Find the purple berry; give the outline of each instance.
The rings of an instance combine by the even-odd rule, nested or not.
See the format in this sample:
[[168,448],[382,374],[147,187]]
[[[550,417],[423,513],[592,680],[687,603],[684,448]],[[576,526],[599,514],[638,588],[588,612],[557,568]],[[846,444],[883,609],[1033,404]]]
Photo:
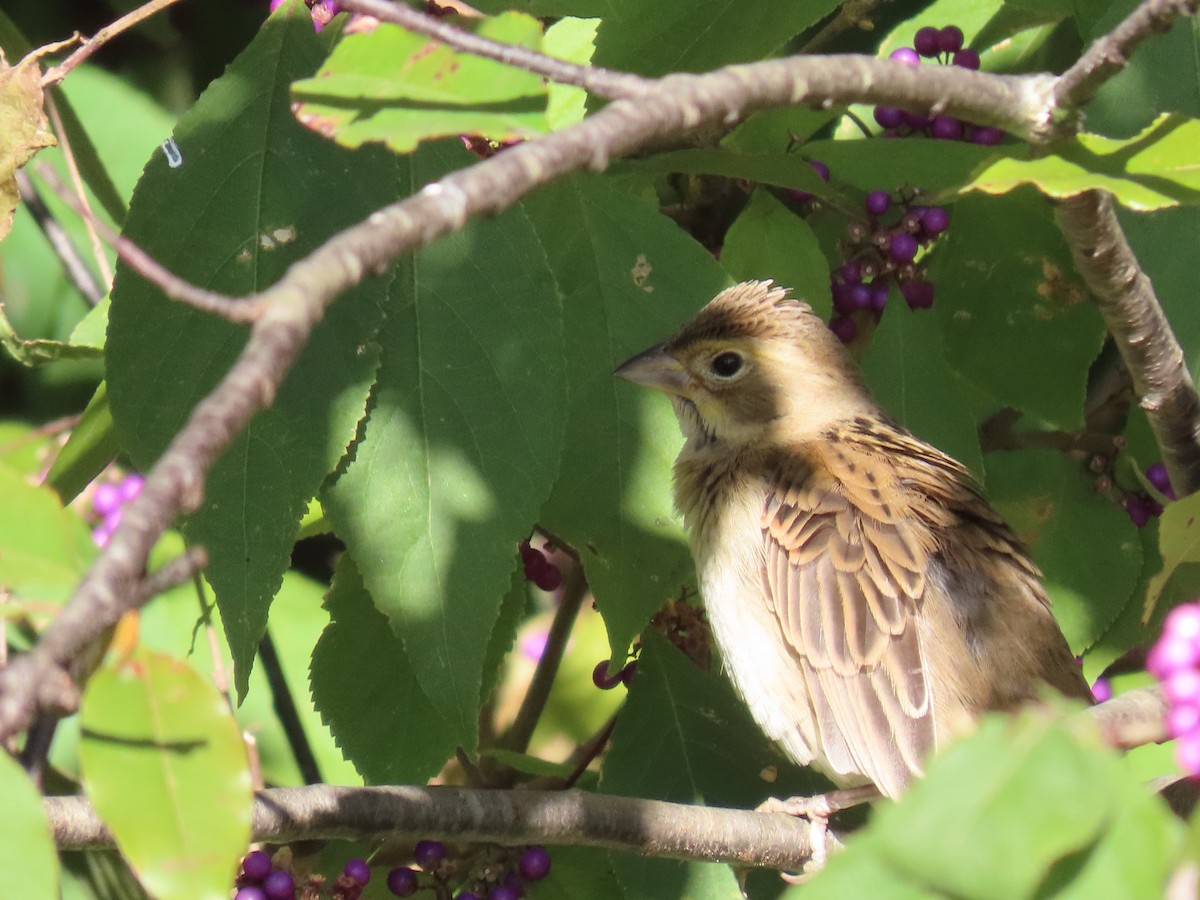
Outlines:
[[891,129],[898,128],[904,121],[904,116],[903,111],[898,108],[889,106],[876,106],[874,110],[874,117],[876,122],[882,127],[886,129]]
[[865,285],[859,284],[851,287],[849,291],[849,305],[852,310],[862,310],[870,307],[871,299],[870,291]]
[[1200,672],[1195,669],[1188,669],[1172,673],[1163,683],[1165,696],[1174,705],[1186,704],[1191,705],[1200,705]]
[[982,64],[978,53],[971,49],[962,49],[954,53],[952,60],[953,65],[970,70],[978,70]]
[[839,282],[831,286],[831,292],[834,309],[843,314],[847,314],[853,311],[853,307],[850,293],[852,285],[844,284]]
[[233,900],[269,900],[267,895],[261,887],[253,885],[248,885],[239,889]]
[[371,876],[371,871],[369,866],[366,861],[360,858],[353,858],[347,861],[343,869],[343,874],[349,879],[361,885],[365,885],[369,883]]
[[126,503],[130,502],[140,495],[145,483],[145,479],[141,474],[133,473],[126,476],[118,485],[118,489],[121,500]]
[[886,306],[889,294],[889,290],[886,282],[876,282],[870,287],[871,295],[870,308],[877,313],[882,313]]
[[1149,507],[1143,498],[1135,494],[1129,494],[1122,500],[1122,504],[1130,519],[1137,528],[1143,528],[1152,516]]
[[446,857],[446,847],[441,841],[431,840],[422,840],[417,843],[414,852],[414,858],[418,865],[427,870],[435,866]]
[[407,897],[416,893],[418,886],[417,873],[409,867],[398,867],[391,870],[387,877],[386,884],[389,891],[393,894],[400,897]]
[[889,245],[889,254],[892,260],[898,263],[906,263],[913,260],[918,250],[918,241],[910,234],[899,234],[892,238]]
[[969,140],[976,145],[985,146],[996,146],[1003,138],[1003,133],[1000,129],[989,126],[972,126]]
[[1175,753],[1177,763],[1184,772],[1193,775],[1200,773],[1200,733],[1192,732],[1181,736],[1177,739]]
[[889,55],[889,59],[906,65],[913,66],[920,65],[920,57],[915,49],[908,47],[900,47],[895,50]]
[[963,134],[963,123],[955,117],[943,115],[938,115],[933,118],[930,124],[930,136],[936,139],[947,140],[960,140]]
[[112,529],[109,528],[106,522],[92,530],[92,539],[96,546],[102,548],[106,547],[112,535]]
[[263,881],[272,871],[272,860],[270,854],[262,850],[254,850],[243,859],[242,866],[242,873],[248,879],[255,881]]
[[498,885],[489,892],[488,896],[488,900],[520,900],[520,892],[516,889],[508,885]]
[[785,188],[783,191],[784,196],[792,202],[799,204],[805,203],[813,199],[813,194],[799,189],[791,188]]
[[857,284],[861,282],[862,276],[861,265],[855,261],[848,261],[841,266],[840,270],[840,274],[843,281],[848,284]]
[[1093,697],[1097,703],[1101,703],[1111,699],[1113,693],[1110,682],[1106,679],[1100,678],[1093,684],[1091,689]]
[[1200,603],[1187,603],[1174,608],[1165,618],[1163,630],[1175,636],[1196,642],[1200,639]]
[[294,900],[296,887],[293,876],[289,872],[282,870],[275,870],[269,874],[263,883],[263,891],[270,900]]
[[904,123],[914,130],[922,130],[928,128],[931,120],[928,116],[907,111],[903,111]]
[[866,211],[873,216],[881,216],[885,214],[890,207],[891,199],[887,191],[877,190],[869,193],[866,198],[865,205]]
[[105,482],[98,485],[93,494],[92,504],[95,512],[101,516],[107,516],[119,509],[121,502],[120,490],[117,485]]
[[1145,474],[1148,481],[1162,494],[1170,499],[1175,499],[1175,495],[1165,466],[1162,462],[1157,462],[1146,469]]
[[932,26],[925,26],[917,31],[914,37],[914,48],[920,56],[931,58],[938,56],[940,43],[940,31]]
[[854,340],[857,335],[858,331],[857,325],[854,320],[846,316],[837,316],[830,320],[829,325],[830,330],[844,343],[848,343]]
[[822,162],[815,160],[810,160],[809,164],[817,173],[822,180],[826,182],[829,182],[831,174],[829,168]]
[[964,35],[961,29],[953,25],[943,27],[938,33],[937,42],[939,51],[943,53],[954,53],[963,47],[964,39]]
[[925,232],[933,237],[945,231],[949,223],[948,213],[942,207],[931,207],[926,209],[921,213],[920,220],[921,226]]
[[456,900],[480,900],[477,894],[469,890],[461,892],[457,895]]
[[523,851],[518,862],[518,866],[521,876],[531,881],[536,881],[545,877],[550,870],[551,862],[549,853],[542,846],[530,846]]
[[930,282],[922,281],[911,281],[900,284],[900,291],[910,309],[914,310],[932,308],[934,295],[934,288]]
[[1196,731],[1200,726],[1200,706],[1193,704],[1171,706],[1167,716],[1167,726],[1168,732],[1173,738],[1178,738]]
[[611,676],[608,673],[608,661],[601,661],[593,668],[592,678],[594,685],[601,690],[610,690],[616,687],[622,680],[624,669]]
[[1200,642],[1164,628],[1163,634],[1149,652],[1146,659],[1146,670],[1162,681],[1176,672],[1192,668],[1200,664]]

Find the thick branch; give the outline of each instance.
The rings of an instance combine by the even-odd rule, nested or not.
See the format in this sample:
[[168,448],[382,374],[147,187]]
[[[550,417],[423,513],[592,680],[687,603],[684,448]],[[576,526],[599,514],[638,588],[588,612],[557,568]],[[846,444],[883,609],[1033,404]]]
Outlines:
[[[253,840],[279,843],[303,840],[358,840],[443,838],[466,842],[489,842],[507,845],[538,844],[588,846],[668,858],[715,861],[798,870],[809,857],[809,823],[786,815],[704,807],[603,795],[573,790],[548,792],[478,790],[438,787],[389,787],[355,788],[323,785],[265,790],[257,795],[253,817]],[[61,849],[93,849],[113,846],[112,837],[84,797],[53,797],[43,801],[57,844]]]
[[1080,59],[1061,76],[1054,90],[1054,103],[1062,109],[1077,109],[1091,100],[1105,82],[1116,75],[1126,66],[1133,51],[1145,40],[1155,34],[1168,31],[1175,19],[1185,15],[1195,15],[1197,8],[1197,0],[1147,0],[1137,7],[1111,32],[1095,41]]
[[1060,202],[1056,208],[1057,222],[1073,252],[1076,265],[1097,303],[1131,376],[1136,392],[1160,447],[1172,485],[1181,496],[1200,489],[1200,402],[1181,348],[1168,323],[1148,278],[1139,265],[1118,222],[1110,194],[1098,191],[1088,191]]

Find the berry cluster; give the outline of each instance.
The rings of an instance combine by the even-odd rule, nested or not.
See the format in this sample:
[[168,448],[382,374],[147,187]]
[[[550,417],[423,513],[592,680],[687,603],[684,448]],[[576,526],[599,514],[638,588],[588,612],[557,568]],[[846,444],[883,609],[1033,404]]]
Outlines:
[[526,895],[529,886],[545,878],[550,871],[551,861],[548,852],[541,846],[526,847],[513,857],[512,851],[502,850],[478,864],[463,878],[456,860],[449,859],[445,845],[441,841],[423,840],[417,843],[414,852],[414,862],[418,868],[403,866],[391,869],[387,878],[387,887],[392,894],[399,897],[412,897],[420,891],[429,891],[438,898],[449,897],[452,885],[458,885],[456,900],[519,900]]
[[[1150,520],[1162,514],[1163,506],[1161,502],[1144,491],[1128,492],[1122,499],[1122,505],[1137,528],[1144,527]],[[1172,487],[1164,464],[1159,462],[1152,465],[1145,470],[1146,479],[1162,497],[1169,501],[1177,499]]]
[[254,850],[243,859],[242,870],[237,882],[238,889],[234,900],[293,900],[296,896],[296,884],[293,874],[285,868],[276,866],[270,854],[262,850]]
[[117,483],[103,482],[95,487],[92,498],[92,506],[96,515],[100,517],[101,522],[92,532],[93,541],[100,547],[105,547],[118,526],[121,519],[124,505],[130,502],[140,494],[145,482],[145,478],[136,472],[127,475]]
[[893,280],[910,309],[927,309],[933,305],[934,287],[925,277],[923,266],[916,259],[919,251],[933,243],[949,227],[949,215],[942,207],[917,205],[913,194],[875,190],[867,194],[864,205],[867,221],[852,221],[843,240],[839,241],[839,254],[844,263],[831,276],[830,283],[835,315],[828,325],[843,342],[851,342],[858,335],[858,324],[854,317],[856,313],[871,313],[877,318],[881,316],[889,298],[890,284]]
[[[874,119],[883,128],[885,137],[902,137],[921,133],[935,139],[965,141],[990,147],[1000,142],[1003,137],[1002,130],[989,126],[975,125],[947,115],[914,113],[895,107],[881,105],[874,108]],[[901,47],[891,53],[889,59],[911,66],[918,66],[925,58],[971,70],[979,70],[980,58],[976,51],[964,47],[964,36],[961,29],[952,24],[939,29],[929,26],[919,29],[915,35],[913,47]]]
[[1194,602],[1174,608],[1166,618],[1161,636],[1147,656],[1146,669],[1162,682],[1169,707],[1167,718],[1168,731],[1176,740],[1176,760],[1183,771],[1192,775],[1200,775],[1200,602]]
[[529,540],[524,540],[519,546],[519,550],[524,569],[526,579],[534,584],[543,591],[555,591],[562,583],[562,577],[561,570],[549,560],[541,550],[532,547]]

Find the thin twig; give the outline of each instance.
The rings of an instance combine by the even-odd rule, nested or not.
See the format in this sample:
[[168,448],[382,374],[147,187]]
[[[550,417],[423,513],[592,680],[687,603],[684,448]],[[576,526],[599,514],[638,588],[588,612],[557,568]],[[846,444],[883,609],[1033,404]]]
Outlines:
[[812,54],[819,53],[843,33],[853,27],[860,27],[862,22],[869,22],[869,17],[874,8],[884,2],[890,2],[890,0],[847,0],[840,8],[836,16],[813,37],[803,45],[800,52]]
[[150,1],[103,28],[92,37],[84,40],[81,46],[67,57],[62,63],[47,70],[42,76],[41,84],[44,89],[62,81],[68,73],[102,47],[108,41],[160,11],[180,0],[148,0]]
[[52,250],[61,262],[65,273],[78,292],[93,306],[99,303],[107,292],[92,273],[75,243],[44,202],[28,174],[22,169],[14,174],[23,204],[44,235]]
[[517,753],[525,752],[548,699],[572,630],[585,598],[589,596],[588,586],[580,566],[573,561],[565,575],[561,599],[548,634],[545,646],[514,721],[499,742],[500,746]]
[[37,173],[54,192],[95,228],[97,232],[115,251],[120,259],[133,271],[163,292],[168,298],[194,307],[202,311],[220,316],[232,322],[245,324],[253,321],[260,310],[258,304],[251,298],[238,298],[199,288],[176,275],[155,260],[133,241],[117,233],[78,202],[78,198],[65,187],[52,168],[40,163],[36,168]]
[[497,61],[544,77],[553,82],[579,87],[595,95],[609,99],[635,97],[645,92],[654,81],[631,74],[571,63],[519,46],[500,43],[461,29],[443,20],[407,5],[386,0],[346,0],[340,4],[343,10],[364,14],[383,21],[399,25],[410,31],[426,35],[449,46],[476,56]]
[[318,784],[323,781],[318,764],[302,722],[282,668],[282,664],[268,629],[264,633],[259,645],[259,658],[268,681],[274,708],[305,784]]
[[1145,40],[1155,34],[1167,31],[1178,17],[1196,14],[1197,0],[1147,0],[1138,6],[1110,33],[1094,41],[1087,51],[1059,79],[1054,91],[1054,104],[1062,110],[1074,110],[1080,108],[1094,97],[1104,83],[1116,75],[1126,66],[1133,51]]
[[1091,190],[1056,204],[1056,220],[1073,253],[1075,264],[1095,299],[1133,381],[1134,387],[1159,445],[1172,486],[1181,497],[1200,488],[1200,401],[1182,350],[1164,314],[1150,282],[1124,236],[1109,193]]
[[[80,211],[91,243],[92,252],[103,282],[107,286],[111,286],[113,279],[113,273],[106,257],[97,231],[96,218],[92,212],[83,181],[69,137],[57,105],[53,92],[46,92],[45,97],[45,104],[48,116],[58,140],[68,172],[74,187],[72,207]],[[44,176],[44,171],[53,171],[43,162],[37,170]]]

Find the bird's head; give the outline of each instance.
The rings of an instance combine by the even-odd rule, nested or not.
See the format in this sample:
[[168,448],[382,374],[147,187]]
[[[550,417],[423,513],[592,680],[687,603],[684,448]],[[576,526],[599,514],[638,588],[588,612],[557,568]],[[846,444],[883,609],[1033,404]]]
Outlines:
[[836,337],[808,305],[788,297],[787,290],[767,281],[743,283],[722,291],[671,339],[630,359],[614,373],[637,384],[661,390],[672,397],[683,433],[691,440],[744,445],[782,440],[801,441],[817,438],[837,422],[858,415],[878,412],[857,366]]

